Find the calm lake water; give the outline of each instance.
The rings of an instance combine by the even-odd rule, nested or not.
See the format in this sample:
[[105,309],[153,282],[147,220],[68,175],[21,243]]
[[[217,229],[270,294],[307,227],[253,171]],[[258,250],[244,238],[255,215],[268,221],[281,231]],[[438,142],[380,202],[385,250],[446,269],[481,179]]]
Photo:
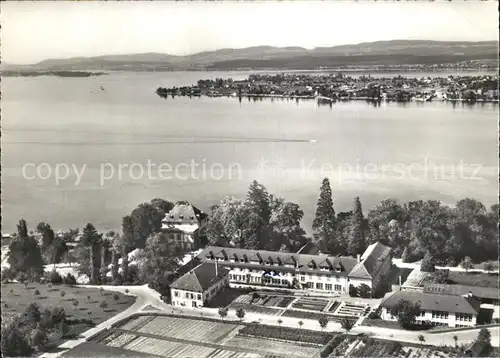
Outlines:
[[[366,212],[384,198],[391,197],[399,200],[436,199],[450,205],[464,197],[475,197],[489,206],[498,200],[497,122],[500,108],[493,104],[468,105],[444,103],[381,104],[377,107],[365,102],[336,103],[331,106],[320,106],[314,101],[264,100],[260,101],[232,98],[160,98],[154,92],[156,88],[195,84],[199,78],[219,77],[246,78],[249,72],[173,72],[169,73],[119,73],[89,78],[69,78],[47,77],[2,79],[2,232],[13,232],[19,218],[25,218],[32,230],[38,221],[48,221],[54,228],[82,227],[89,221],[101,230],[119,229],[122,217],[140,203],[158,196],[172,200],[188,200],[205,210],[227,195],[244,196],[251,181],[257,178],[269,191],[299,204],[305,212],[303,226],[309,232],[322,177],[330,177],[337,212],[350,209],[354,197],[359,196]],[[53,173],[59,163],[60,176],[66,176],[65,164],[72,172],[57,183]]]

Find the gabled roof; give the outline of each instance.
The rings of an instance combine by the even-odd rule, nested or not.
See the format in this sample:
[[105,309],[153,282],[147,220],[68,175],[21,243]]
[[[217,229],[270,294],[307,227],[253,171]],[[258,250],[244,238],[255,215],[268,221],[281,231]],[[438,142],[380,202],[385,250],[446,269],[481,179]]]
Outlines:
[[448,295],[444,295],[406,291],[397,291],[387,295],[381,303],[381,306],[390,309],[396,306],[401,299],[413,303],[419,303],[421,310],[430,311],[439,311],[470,314],[477,315],[480,309],[480,303],[475,297],[467,297]]
[[386,258],[391,252],[391,248],[380,243],[381,242],[376,242],[368,247],[363,254],[359,263],[358,262],[349,275],[349,277],[362,278],[374,278],[377,274],[384,262]]
[[216,270],[215,263],[202,263],[187,273],[182,276],[171,284],[171,287],[177,289],[182,290],[202,293],[212,286],[228,274],[229,270],[224,268],[219,264],[217,268],[218,275],[216,275]]
[[[342,268],[341,272],[336,272],[332,269],[332,275],[345,276],[353,269],[357,262],[355,258],[351,257],[320,255],[290,254],[290,253],[259,250],[240,249],[240,248],[225,247],[224,249],[229,258],[235,254],[240,258],[246,254],[250,262],[246,264],[253,268],[258,267],[267,268],[271,265],[265,263],[271,256],[273,263],[282,262],[283,264],[279,270],[283,270],[287,269],[291,272],[297,270],[298,272],[311,273],[316,272],[324,274],[317,265],[328,260],[331,264],[331,268],[335,269],[338,265]],[[223,248],[219,247],[209,246],[204,249],[198,256],[203,262],[211,259],[210,254],[207,258],[207,253],[211,251],[215,253],[219,252]],[[245,264],[240,262],[232,262],[228,261],[225,265],[230,266],[240,266]],[[311,261],[315,263],[315,267],[309,267]]]
[[180,224],[178,223],[194,224],[199,222],[207,217],[205,213],[189,203],[185,201],[178,201],[175,205],[165,216],[162,222],[166,224],[171,223]]

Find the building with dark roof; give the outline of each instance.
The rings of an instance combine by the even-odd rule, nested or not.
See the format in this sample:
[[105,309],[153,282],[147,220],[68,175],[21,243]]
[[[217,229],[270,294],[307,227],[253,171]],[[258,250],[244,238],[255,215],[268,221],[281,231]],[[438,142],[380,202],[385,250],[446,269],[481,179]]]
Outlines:
[[165,216],[165,217],[162,221],[162,232],[166,233],[166,236],[169,241],[177,244],[187,251],[191,251],[199,247],[199,234],[208,221],[208,215],[186,201],[178,201],[175,205]]
[[[390,268],[390,249],[382,245],[373,244],[363,255],[357,258],[344,256],[314,255],[296,253],[291,253],[210,246],[206,248],[196,257],[203,262],[212,262],[216,261],[223,267],[229,270],[229,279],[232,287],[249,287],[281,289],[303,289],[319,293],[332,294],[348,294],[350,284],[357,285],[361,282],[366,283],[373,288],[378,281],[386,272],[387,260]],[[355,267],[360,267],[359,272],[352,272]],[[382,255],[382,259],[378,261],[378,255]]]
[[429,323],[433,325],[456,327],[468,327],[475,326],[480,309],[480,304],[479,300],[470,294],[462,296],[449,295],[404,291],[391,292],[387,294],[381,303],[381,318],[385,320],[396,320],[397,318],[390,313],[396,308],[401,300],[407,301],[413,304],[418,304],[421,312],[416,318],[416,323]]
[[348,275],[350,284],[357,287],[364,284],[371,288],[372,292],[377,290],[382,282],[389,272],[391,267],[391,248],[380,243],[381,242],[376,242],[367,248],[356,265]]
[[174,306],[199,307],[203,306],[206,302],[210,301],[218,292],[229,285],[228,274],[229,270],[219,266],[217,262],[212,263],[203,263],[186,273],[171,284],[171,301]]

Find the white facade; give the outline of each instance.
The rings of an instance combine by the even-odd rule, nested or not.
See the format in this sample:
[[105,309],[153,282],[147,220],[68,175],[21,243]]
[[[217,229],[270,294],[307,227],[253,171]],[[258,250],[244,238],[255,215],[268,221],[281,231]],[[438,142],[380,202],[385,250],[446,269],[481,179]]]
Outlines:
[[[248,268],[229,267],[225,266],[229,271],[229,281],[232,287],[265,286],[272,288],[292,288],[295,279],[300,285],[304,289],[326,293],[332,293],[341,294],[348,293],[349,282],[347,277],[333,274],[330,272],[321,273],[287,272],[282,272],[272,276],[264,276],[265,272],[273,269],[273,265],[265,270],[259,267],[254,269]],[[279,271],[278,266],[275,271]]]
[[171,299],[172,305],[176,306],[191,307],[202,307],[204,303],[210,301],[220,290],[229,285],[229,280],[227,275],[223,278],[210,287],[203,292],[196,292],[185,290],[171,288]]
[[[464,314],[451,312],[435,311],[426,311],[422,310],[420,316],[416,316],[416,323],[421,324],[429,322],[433,325],[439,326],[458,327],[472,327],[476,325],[477,320],[477,316],[472,314]],[[386,308],[382,308],[381,313],[381,317],[383,320],[396,321],[397,317],[393,316],[390,309]]]

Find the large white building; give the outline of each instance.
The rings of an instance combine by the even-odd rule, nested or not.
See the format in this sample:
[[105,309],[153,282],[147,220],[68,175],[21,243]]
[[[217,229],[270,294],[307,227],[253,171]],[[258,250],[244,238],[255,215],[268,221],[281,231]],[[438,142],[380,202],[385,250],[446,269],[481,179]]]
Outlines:
[[190,251],[194,250],[200,246],[199,239],[200,230],[208,223],[208,215],[202,211],[185,201],[181,201],[176,203],[174,207],[167,213],[162,221],[162,232],[165,232],[168,242],[173,242],[180,246],[186,251]]
[[228,275],[228,271],[222,267],[218,267],[215,263],[204,263],[199,265],[179,278],[171,284],[170,289],[172,305],[176,306],[191,307],[202,307],[205,303],[210,301],[220,291],[229,285]]
[[365,284],[375,290],[390,269],[390,248],[378,243],[369,246],[365,253],[357,257],[298,254],[279,252],[208,246],[198,255],[198,259],[206,263],[218,261],[219,266],[229,270],[229,282],[232,287],[249,287],[281,289],[301,289],[324,294],[349,294],[349,285],[358,286]]
[[380,306],[382,319],[396,321],[397,317],[392,314],[394,309],[402,299],[413,304],[417,303],[420,307],[420,315],[416,317],[416,324],[430,323],[430,325],[456,327],[470,327],[476,325],[480,307],[480,301],[473,296],[469,294],[463,296],[447,295],[406,291],[395,291],[387,294]]

